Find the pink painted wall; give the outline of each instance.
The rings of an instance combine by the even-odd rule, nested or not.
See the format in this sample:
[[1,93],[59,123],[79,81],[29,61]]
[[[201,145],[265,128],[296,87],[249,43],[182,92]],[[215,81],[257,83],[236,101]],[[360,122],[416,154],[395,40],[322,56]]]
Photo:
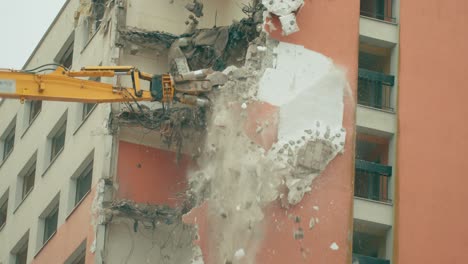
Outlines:
[[[339,155],[314,182],[311,194],[307,195],[300,204],[286,211],[280,208],[278,204],[272,207],[269,211],[268,227],[262,250],[258,259],[259,263],[351,263],[352,247],[350,238],[352,233],[353,183],[354,169],[355,105],[358,66],[359,6],[359,0],[315,0],[306,2],[305,6],[298,12],[298,24],[301,31],[286,37],[282,36],[279,31],[273,32],[273,37],[286,42],[302,45],[309,49],[319,52],[333,59],[335,63],[342,66],[346,69],[351,91],[353,95],[345,97],[344,125],[347,135],[344,155]],[[303,228],[305,234],[303,240],[295,240],[292,231]],[[313,229],[309,231],[309,222],[312,217],[318,218],[319,222]],[[329,246],[334,242],[338,244],[340,250],[334,251]],[[297,224],[291,216],[299,216],[301,221]],[[313,206],[319,206],[319,211],[312,210]],[[276,228],[280,222],[281,229]]]
[[441,1],[437,0],[401,1],[400,22],[400,56],[398,108],[399,114],[399,129],[396,178],[397,182],[396,198],[397,198],[395,250],[394,263],[404,264],[409,263],[468,263],[468,208],[466,202],[468,198],[466,172],[468,168],[465,152],[468,147],[468,130],[466,101],[468,94],[466,79],[468,72],[468,2],[464,0]]
[[117,177],[119,187],[117,193],[117,199],[128,199],[138,203],[165,204],[172,206],[178,205],[180,201],[178,193],[186,191],[186,174],[189,163],[189,159],[183,156],[177,165],[176,158],[176,153],[131,143],[119,141],[119,153],[117,169]]
[[94,264],[94,255],[90,251],[90,247],[94,240],[94,228],[92,225],[92,217],[91,208],[95,193],[95,188],[94,187],[81,203],[58,229],[54,236],[53,236],[34,258],[31,263],[36,264],[64,263],[75,251],[85,239],[87,239],[86,254],[86,264]]

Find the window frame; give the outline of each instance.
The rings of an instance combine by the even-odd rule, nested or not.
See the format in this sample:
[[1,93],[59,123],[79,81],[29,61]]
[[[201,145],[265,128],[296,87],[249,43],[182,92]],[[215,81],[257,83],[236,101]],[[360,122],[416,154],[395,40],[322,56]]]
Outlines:
[[[8,194],[9,192],[7,191],[4,197],[6,197],[1,199],[0,200],[0,230],[4,229],[3,228],[6,224],[8,219],[8,215],[9,199]],[[2,221],[2,215],[4,216]]]
[[[3,141],[3,161],[5,161],[13,151],[15,146],[16,129],[16,125],[14,125],[7,133]],[[11,147],[8,151],[7,149],[8,143],[11,139]]]
[[[15,264],[27,264],[28,248],[28,242],[30,241],[26,241],[26,243],[19,249],[17,253],[15,253]],[[18,259],[21,254],[24,254],[24,262],[19,262],[19,260]]]
[[[43,239],[43,243],[41,244],[45,245],[53,236],[56,232],[58,228],[59,205],[59,204],[56,204],[53,209],[48,213],[46,217],[44,217],[44,224]],[[51,230],[50,227],[48,225],[50,220],[55,220],[55,225]],[[50,218],[52,217],[53,215],[55,219]]]
[[85,103],[83,104],[82,113],[82,121],[85,121],[87,118],[93,111],[96,108],[97,104],[98,103]]
[[[22,188],[21,201],[25,200],[25,199],[34,188],[36,175],[37,175],[37,169],[36,165],[37,163],[36,160],[22,177]],[[27,189],[25,188],[27,183],[30,183],[29,179],[32,178],[32,184],[31,184],[29,189]]]
[[[74,204],[75,208],[86,196],[90,191],[91,190],[93,175],[93,169],[94,163],[92,159],[80,175],[76,179],[75,200]],[[85,191],[79,191],[82,186],[83,188],[83,184],[86,184],[87,186]],[[81,181],[85,179],[87,179],[87,181]]]
[[[55,134],[51,137],[51,141],[50,158],[50,162],[51,162],[56,159],[61,152],[62,152],[65,147],[67,122],[65,121],[59,128]],[[57,148],[56,149],[57,143],[61,143],[61,147]],[[62,135],[64,139],[60,139],[60,141],[57,141]]]
[[[29,117],[28,123],[30,126],[41,112],[42,110],[42,101],[40,100],[32,100],[34,101],[30,101],[29,110]],[[38,106],[40,107],[37,107]]]

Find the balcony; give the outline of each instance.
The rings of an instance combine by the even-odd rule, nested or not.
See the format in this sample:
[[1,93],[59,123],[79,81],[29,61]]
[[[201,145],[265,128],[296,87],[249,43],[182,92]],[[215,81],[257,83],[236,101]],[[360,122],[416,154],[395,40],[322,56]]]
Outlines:
[[382,73],[360,68],[358,72],[358,104],[371,107],[376,108],[383,110],[392,111],[394,110],[391,103],[392,88],[394,84],[394,76],[388,75]]
[[389,198],[388,192],[389,182],[389,178],[392,174],[392,167],[362,160],[356,159],[355,162],[355,196],[357,197],[383,202],[392,202]]
[[352,264],[390,264],[390,261],[366,256],[361,255],[357,254],[353,254],[353,257]]
[[389,22],[394,23],[396,23],[396,19],[393,17],[392,0],[361,0],[360,5],[360,15],[363,16],[375,19]]

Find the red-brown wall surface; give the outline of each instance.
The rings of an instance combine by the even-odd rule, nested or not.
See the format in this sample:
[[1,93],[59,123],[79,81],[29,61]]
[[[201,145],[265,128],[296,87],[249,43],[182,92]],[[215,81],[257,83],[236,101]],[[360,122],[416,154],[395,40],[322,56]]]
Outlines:
[[177,164],[176,153],[131,143],[119,141],[119,153],[117,169],[118,184],[117,199],[126,199],[131,200],[137,203],[162,204],[173,206],[177,205],[181,200],[178,194],[186,190],[186,174],[189,163],[189,158],[183,157]]
[[468,1],[464,0],[441,1],[436,0],[401,1],[400,22],[400,58],[398,107],[399,115],[399,131],[397,161],[397,198],[395,252],[394,260],[399,264],[414,263],[468,263],[468,194],[467,190],[468,180],[466,173],[468,169],[465,152],[468,147],[468,129],[466,101],[468,97],[468,86],[465,81],[468,73]]

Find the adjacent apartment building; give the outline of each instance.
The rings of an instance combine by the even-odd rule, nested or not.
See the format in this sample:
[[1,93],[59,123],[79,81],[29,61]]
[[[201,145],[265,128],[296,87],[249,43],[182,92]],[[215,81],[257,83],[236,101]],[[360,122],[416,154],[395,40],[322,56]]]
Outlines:
[[[271,38],[304,47],[325,55],[345,69],[349,87],[344,100],[343,126],[346,130],[345,149],[312,184],[312,191],[297,205],[285,208],[277,203],[266,208],[262,243],[237,250],[233,261],[228,256],[225,263],[243,263],[242,257],[255,248],[255,256],[244,263],[359,263],[363,264],[412,263],[464,263],[468,231],[464,186],[466,165],[462,153],[468,143],[463,138],[468,132],[463,120],[465,115],[463,78],[468,68],[467,2],[460,0],[449,1],[349,0],[308,0],[296,14],[300,31],[286,36],[281,33],[281,25],[274,15],[263,25]],[[3,100],[0,105],[0,263],[67,263],[214,263],[210,257],[215,249],[202,238],[211,230],[204,211],[196,213],[194,225],[182,221],[184,199],[180,195],[188,188],[187,175],[194,163],[187,151],[168,147],[160,130],[153,130],[131,113],[132,105]],[[23,68],[30,69],[53,61],[75,70],[88,65],[133,65],[146,72],[161,73],[171,71],[170,46],[193,26],[204,29],[235,25],[253,14],[261,1],[206,0],[198,1],[68,0]],[[129,86],[129,81],[122,78],[103,78],[98,81]],[[203,4],[203,16],[196,15],[199,2]],[[200,65],[211,62],[208,55],[200,59]],[[258,110],[259,116],[271,110],[262,106]],[[252,19],[245,24],[257,26]]]

